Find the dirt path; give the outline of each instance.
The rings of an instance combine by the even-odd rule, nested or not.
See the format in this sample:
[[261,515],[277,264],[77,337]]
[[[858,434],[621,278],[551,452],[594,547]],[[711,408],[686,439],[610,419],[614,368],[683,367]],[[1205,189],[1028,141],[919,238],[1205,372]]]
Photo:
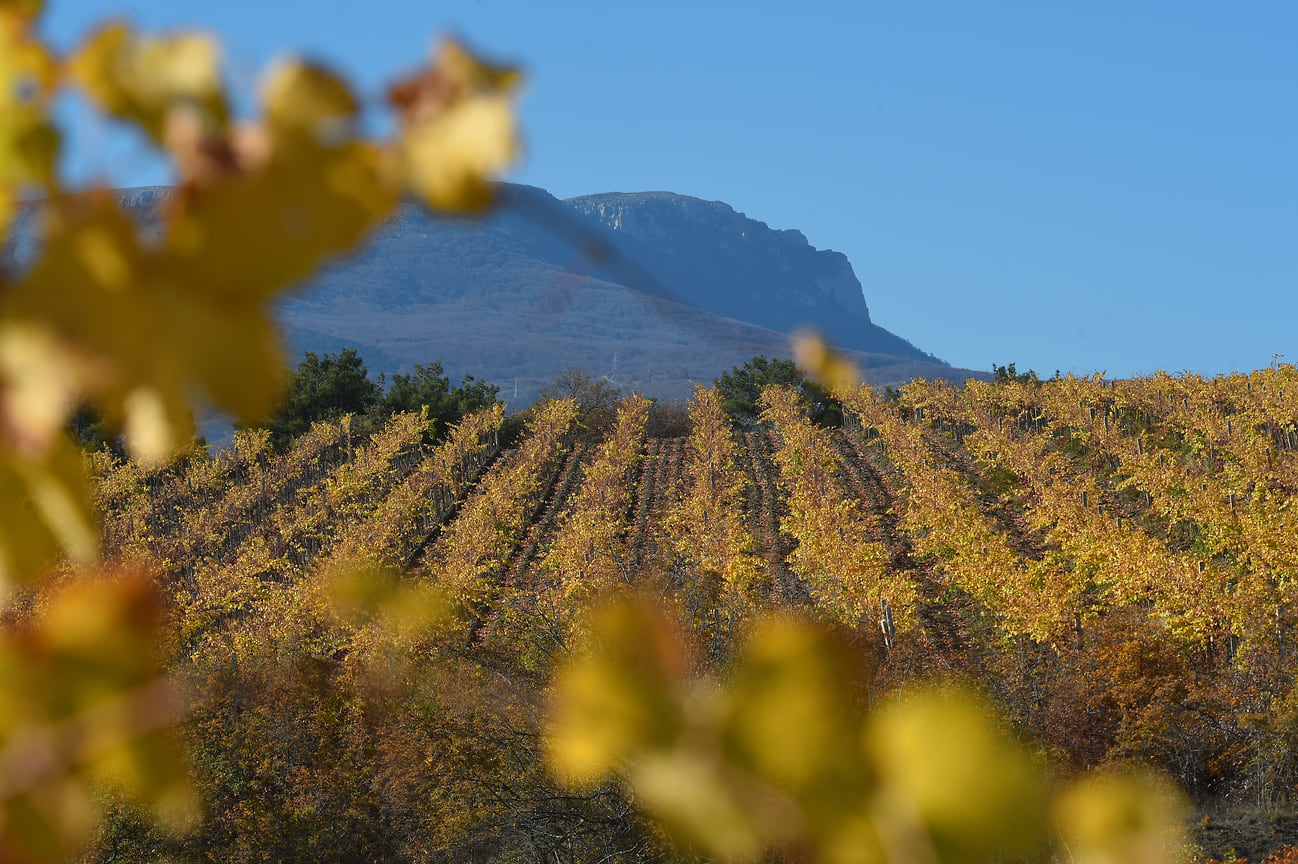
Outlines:
[[917,656],[902,665],[953,670],[969,669],[974,662],[969,647],[972,643],[962,620],[969,611],[963,598],[953,598],[943,577],[932,565],[915,559],[900,515],[905,507],[904,480],[896,470],[886,465],[879,450],[863,441],[861,430],[836,435],[835,443],[854,491],[858,488],[876,516],[881,540],[893,554],[893,566],[913,580],[920,594],[917,612],[922,640],[912,647]]
[[796,541],[780,530],[780,521],[787,512],[786,496],[776,480],[779,473],[772,460],[774,432],[762,429],[744,434],[742,443],[746,458],[741,466],[748,473],[747,510],[750,532],[760,545],[762,558],[766,561],[773,599],[792,605],[802,605],[809,602],[809,593],[787,566],[786,559],[795,546]]
[[501,613],[500,602],[503,595],[516,594],[533,579],[533,565],[544,541],[553,531],[556,523],[574,492],[580,485],[583,468],[591,451],[587,444],[579,441],[566,455],[558,470],[553,472],[544,494],[531,514],[512,555],[502,570],[495,592],[480,610],[470,629],[469,645],[479,646],[484,642],[498,621]]

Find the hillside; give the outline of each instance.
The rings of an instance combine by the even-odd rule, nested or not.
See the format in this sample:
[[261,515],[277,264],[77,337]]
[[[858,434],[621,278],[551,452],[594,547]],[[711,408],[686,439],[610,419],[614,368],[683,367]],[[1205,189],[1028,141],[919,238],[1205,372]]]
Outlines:
[[[808,322],[850,351],[876,387],[922,376],[963,380],[975,372],[950,367],[873,323],[859,283],[842,254],[816,250],[797,231],[776,231],[721,204],[668,193],[593,195],[562,202],[539,188],[505,184],[497,207],[479,221],[437,217],[408,203],[355,255],[336,261],[279,306],[279,315],[294,354],[357,348],[372,374],[401,371],[439,359],[453,380],[469,373],[497,384],[510,407],[526,406],[559,371],[575,364],[624,388],[659,397],[687,397],[695,383],[705,383],[756,355],[789,357],[788,333]],[[156,233],[153,216],[170,191],[156,186],[117,193],[150,235]],[[30,205],[14,229],[5,256],[17,268],[33,258],[37,239]]]
[[[1254,813],[1232,822],[1219,802],[1280,800],[1298,779],[1292,740],[1293,639],[1298,620],[1290,569],[1298,556],[1289,503],[1298,488],[1298,438],[1292,431],[1293,366],[1224,379],[1170,378],[969,384],[916,383],[894,404],[863,388],[847,397],[848,426],[830,431],[808,423],[791,395],[772,391],[763,427],[734,432],[705,395],[695,399],[688,438],[646,437],[647,402],[627,399],[606,439],[582,432],[574,405],[558,401],[536,415],[516,448],[498,447],[499,411],[470,418],[448,442],[429,448],[418,415],[399,416],[366,443],[335,424],[320,424],[284,455],[263,453],[252,438],[214,457],[190,453],[159,469],[96,461],[107,554],[114,560],[153,562],[169,595],[170,664],[202,697],[185,730],[211,814],[190,839],[143,842],[133,815],[116,816],[98,860],[135,860],[120,849],[165,849],[176,858],[272,850],[285,861],[325,847],[339,860],[588,859],[616,848],[625,862],[676,861],[636,809],[625,784],[567,790],[546,771],[537,745],[551,676],[573,655],[586,610],[627,585],[655,594],[696,653],[680,675],[726,674],[764,614],[798,615],[837,628],[873,705],[935,676],[970,679],[1003,707],[1008,722],[1065,781],[1100,765],[1142,764],[1164,771],[1206,808],[1196,823],[1199,856],[1259,858],[1296,837],[1292,820]],[[403,591],[436,587],[456,612],[432,634],[382,647],[368,617],[355,624],[319,609],[332,581],[356,566],[404,569]],[[822,728],[796,712],[800,740]]]
[[669,194],[590,196],[564,202],[530,186],[503,186],[498,208],[480,221],[440,219],[408,204],[359,254],[324,271],[304,292],[282,304],[283,319],[298,350],[356,347],[375,369],[397,369],[439,358],[453,376],[470,372],[502,385],[502,395],[513,407],[529,403],[543,384],[568,365],[578,365],[625,388],[655,396],[678,397],[757,354],[789,357],[788,332],[809,322],[849,349],[876,385],[895,384],[917,376],[963,378],[972,372],[951,368],[872,323],[860,287],[843,255],[813,250],[799,232],[777,232],[720,204]]

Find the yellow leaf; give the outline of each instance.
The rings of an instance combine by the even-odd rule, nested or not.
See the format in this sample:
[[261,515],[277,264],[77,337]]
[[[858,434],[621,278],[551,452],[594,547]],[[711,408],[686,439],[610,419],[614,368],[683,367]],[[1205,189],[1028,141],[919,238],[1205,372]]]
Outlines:
[[700,758],[698,753],[677,751],[648,756],[632,769],[631,777],[637,796],[659,817],[678,833],[703,847],[710,856],[729,861],[755,859],[762,850],[762,839],[757,826],[736,800],[732,790],[717,772],[715,764]]
[[189,438],[192,433],[192,420],[187,412],[182,411],[178,413],[171,409],[162,393],[152,387],[141,386],[128,391],[121,406],[124,413],[124,433],[127,445],[133,457],[145,465],[160,464],[178,443]]
[[[801,791],[817,783],[851,786],[864,780],[864,765],[857,742],[859,723],[848,699],[853,678],[849,650],[810,624],[787,618],[774,618],[763,622],[753,635],[732,687],[733,715],[729,736],[737,756],[762,776],[790,791]],[[844,795],[848,790],[840,787],[836,792]]]
[[44,102],[51,93],[56,77],[56,63],[46,48],[39,42],[31,38],[31,25],[22,12],[10,6],[0,6],[0,113],[19,105],[30,105]]
[[640,750],[671,746],[682,727],[683,719],[678,697],[687,666],[673,629],[664,614],[647,601],[624,601],[601,609],[593,616],[591,649],[574,659],[557,677],[549,740],[551,764],[562,779],[577,786],[598,781]]
[[516,160],[518,148],[511,98],[520,78],[516,70],[485,64],[454,41],[444,44],[432,70],[395,85],[390,91],[390,101],[398,109],[401,126],[400,157],[410,187],[433,208],[456,211],[476,211],[490,204],[492,179]]
[[56,165],[59,149],[59,134],[48,121],[43,106],[22,104],[8,107],[0,107],[0,188],[15,190],[30,187],[48,191],[56,188]]
[[0,237],[7,229],[19,191],[29,185],[48,190],[54,188],[59,136],[45,114],[54,85],[56,70],[54,61],[42,44],[31,39],[29,22],[12,6],[0,6]]
[[7,332],[33,333],[7,353],[0,351],[0,370],[5,376],[0,408],[9,412],[12,400],[26,394],[39,405],[43,387],[58,383],[46,393],[42,424],[33,431],[49,437],[57,432],[59,410],[86,396],[95,401],[112,424],[126,427],[128,445],[138,457],[155,462],[193,433],[189,402],[205,390],[214,403],[254,420],[273,405],[283,372],[279,340],[262,297],[244,299],[202,279],[181,280],[178,267],[162,253],[141,248],[134,224],[107,195],[52,202],[43,258],[0,301],[0,311],[10,322]]
[[[279,333],[266,306],[260,301],[239,302],[195,292],[183,293],[177,290],[160,295],[160,319],[164,328],[158,348],[173,357],[172,363],[187,370],[194,379],[202,382],[211,402],[245,419],[261,418],[276,404],[286,376],[286,361]],[[184,441],[188,435],[187,430],[173,440]],[[180,423],[188,425],[188,417],[180,416]]]
[[274,69],[263,89],[263,99],[268,126],[277,134],[306,134],[324,143],[348,133],[359,106],[346,82],[322,67],[298,61],[287,61]]
[[60,552],[83,564],[93,563],[99,553],[97,525],[80,454],[70,442],[60,439],[57,449],[38,458],[8,451],[0,451],[0,599],[16,584],[27,580],[52,563]]
[[[35,374],[53,363],[63,363],[64,374],[77,376],[77,382],[63,382],[65,392],[99,397],[109,418],[117,421],[125,415],[124,397],[138,387],[137,378],[148,382],[171,374],[173,363],[159,363],[155,347],[161,332],[155,302],[156,290],[133,223],[105,194],[77,200],[54,200],[48,206],[44,256],[11,289],[0,304],[0,314],[28,328],[47,329],[63,348],[50,347],[45,358],[27,361],[20,371],[39,380],[10,385],[30,390],[52,374]],[[79,359],[68,363],[69,353]],[[170,393],[179,389],[173,380]]]
[[162,622],[160,600],[147,574],[132,571],[120,574],[85,576],[62,587],[48,603],[47,612],[36,621],[35,631],[28,636],[29,644],[33,639],[39,656],[53,663],[80,666],[85,674],[103,677],[89,686],[96,691],[115,693],[149,681],[156,671],[155,632]]
[[41,455],[61,433],[67,417],[81,395],[85,374],[80,357],[72,351],[47,327],[21,320],[0,320],[0,426],[8,440],[30,454]]
[[1,0],[0,5],[0,12],[11,12],[27,18],[34,18],[40,15],[43,10],[44,4],[43,0]]
[[813,330],[803,329],[793,335],[793,351],[795,361],[809,374],[824,385],[831,392],[854,389],[860,382],[860,374],[854,363],[831,348],[821,336]]
[[[16,211],[18,198],[12,186],[0,181],[0,243],[6,237]],[[3,169],[0,169],[1,174]]]
[[43,598],[40,608],[20,626],[0,635],[0,689],[7,697],[0,705],[0,847],[7,852],[41,850],[48,857],[69,858],[90,835],[107,787],[129,792],[170,818],[182,817],[192,799],[182,758],[169,732],[181,715],[182,705],[172,685],[159,672],[156,651],[162,615],[150,578],[138,572],[105,572],[72,580]]
[[434,121],[451,107],[474,95],[491,93],[504,95],[512,92],[522,79],[517,69],[489,64],[474,55],[456,41],[446,39],[438,49],[432,68],[394,84],[389,91],[389,101],[398,110],[403,129]]
[[168,113],[177,108],[199,112],[204,122],[216,128],[224,128],[229,117],[221,85],[218,48],[212,39],[202,34],[190,33],[158,38],[139,38],[123,23],[115,23],[98,30],[72,57],[69,68],[70,75],[105,112],[138,125],[158,144],[164,143]]
[[1166,780],[1148,773],[1102,775],[1085,778],[1064,794],[1057,803],[1056,814],[1072,858],[1080,864],[1174,864],[1182,859],[1185,846],[1184,829],[1188,808],[1183,794]]
[[[797,811],[804,836],[820,850],[821,860],[844,863],[879,861],[880,846],[867,814],[867,802],[875,780],[859,746],[860,716],[866,696],[858,651],[810,623],[780,616],[762,622],[754,632],[740,664],[735,670],[726,738],[726,754],[749,772],[751,786],[758,779],[787,795]],[[770,835],[775,824],[769,816],[760,820]]]
[[391,626],[396,635],[417,636],[429,634],[450,618],[449,598],[434,586],[424,583],[404,584],[399,573],[376,567],[358,567],[354,561],[344,562],[340,572],[331,574],[325,587],[332,609],[344,619],[358,622],[372,618]]
[[56,172],[60,143],[59,133],[48,121],[43,111],[19,109],[10,113],[7,121],[5,149],[9,151],[10,164],[17,178],[47,191],[53,191],[57,185]]
[[438,54],[438,68],[450,79],[458,82],[467,89],[507,92],[517,86],[521,80],[521,76],[516,68],[505,66],[497,66],[486,62],[469,51],[461,44],[453,39],[447,39],[441,44]]
[[437,120],[409,130],[402,138],[402,152],[411,188],[433,208],[452,211],[476,211],[487,207],[492,199],[491,179],[515,162],[518,147],[512,106],[507,96],[484,95],[474,97],[450,109]]
[[1027,856],[1036,851],[1044,835],[1045,780],[1031,759],[995,727],[990,709],[971,695],[930,690],[876,713],[866,728],[866,750],[880,777],[876,824],[892,856],[914,853],[915,843],[924,843],[939,861],[967,864],[1005,857]]
[[67,555],[77,564],[92,564],[98,557],[98,538],[97,521],[91,504],[90,488],[85,476],[81,453],[69,442],[64,439],[56,450],[39,463],[17,460],[13,463],[25,479],[33,505],[50,532]]
[[5,600],[17,585],[29,579],[53,562],[59,551],[54,536],[41,519],[32,503],[23,475],[13,467],[10,454],[4,454],[4,458],[0,458],[0,600]]
[[306,138],[279,142],[272,159],[264,169],[214,187],[188,190],[176,203],[177,214],[168,231],[167,243],[174,268],[184,275],[187,288],[201,287],[211,298],[229,301],[264,300],[307,279],[326,258],[349,251],[397,205],[397,190],[386,182],[376,151],[366,145],[354,143],[328,148]]

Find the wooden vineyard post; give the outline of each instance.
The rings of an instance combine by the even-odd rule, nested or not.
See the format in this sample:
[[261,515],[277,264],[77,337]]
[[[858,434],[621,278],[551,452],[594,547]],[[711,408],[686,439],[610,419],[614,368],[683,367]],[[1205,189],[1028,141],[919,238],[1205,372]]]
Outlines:
[[1285,651],[1283,622],[1280,604],[1274,605],[1274,620],[1277,643],[1277,651],[1283,659]]

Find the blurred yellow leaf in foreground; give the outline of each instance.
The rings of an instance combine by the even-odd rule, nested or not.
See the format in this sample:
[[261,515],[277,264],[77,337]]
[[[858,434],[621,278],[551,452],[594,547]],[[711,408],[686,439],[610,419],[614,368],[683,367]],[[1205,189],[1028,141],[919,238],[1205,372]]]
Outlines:
[[[745,651],[720,681],[696,675],[664,607],[643,598],[615,602],[594,614],[587,644],[558,676],[549,731],[551,763],[562,780],[581,786],[617,778],[682,843],[724,860],[751,860],[779,850],[834,864],[950,864],[1029,859],[1043,854],[1050,844],[1050,791],[1043,765],[1006,733],[989,704],[959,686],[924,688],[867,711],[870,694],[861,649],[812,623],[782,615],[770,615],[755,626]],[[1093,864],[1159,864],[1173,860],[1177,849],[1165,831],[1177,812],[1160,786],[1123,778],[1100,778],[1063,795],[1057,809],[1068,836]]]

